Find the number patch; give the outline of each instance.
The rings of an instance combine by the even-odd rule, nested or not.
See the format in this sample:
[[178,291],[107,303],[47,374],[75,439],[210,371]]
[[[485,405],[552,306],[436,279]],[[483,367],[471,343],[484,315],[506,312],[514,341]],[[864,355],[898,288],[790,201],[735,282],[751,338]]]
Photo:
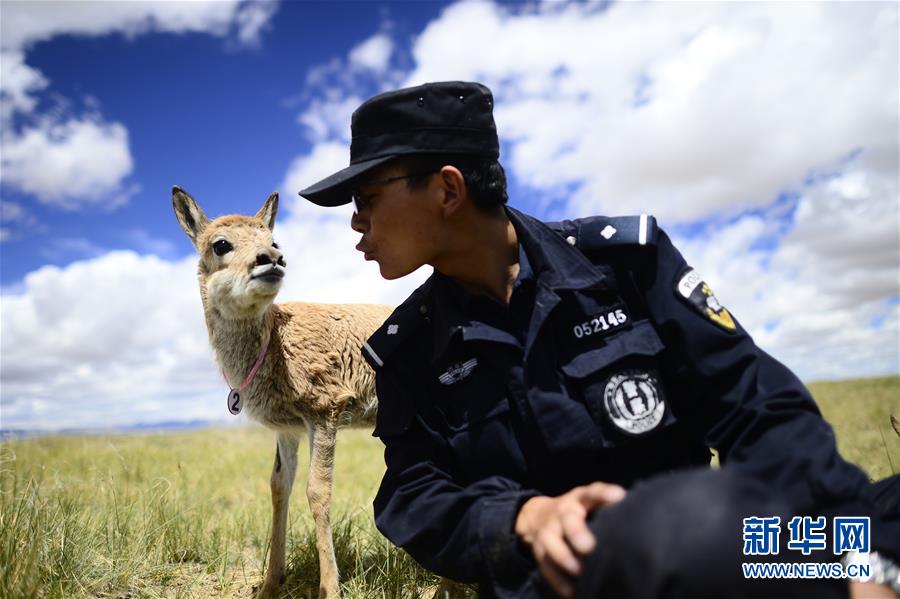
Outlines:
[[627,323],[628,317],[623,309],[619,308],[606,313],[595,316],[589,320],[575,325],[573,329],[574,336],[578,339],[593,335],[605,333],[609,331],[620,327]]

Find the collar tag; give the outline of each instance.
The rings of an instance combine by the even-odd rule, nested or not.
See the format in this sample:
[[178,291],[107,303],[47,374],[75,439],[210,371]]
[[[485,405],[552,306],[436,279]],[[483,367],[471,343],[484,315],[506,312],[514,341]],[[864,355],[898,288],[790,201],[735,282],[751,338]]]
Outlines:
[[[227,408],[232,415],[237,415],[241,412],[243,404],[243,399],[241,394],[250,386],[263,363],[268,352],[270,338],[266,338],[255,363],[239,388],[231,388],[227,398]],[[227,379],[223,370],[222,371],[223,377]]]
[[229,412],[233,415],[237,415],[241,412],[243,401],[239,390],[232,387],[227,398],[227,405]]

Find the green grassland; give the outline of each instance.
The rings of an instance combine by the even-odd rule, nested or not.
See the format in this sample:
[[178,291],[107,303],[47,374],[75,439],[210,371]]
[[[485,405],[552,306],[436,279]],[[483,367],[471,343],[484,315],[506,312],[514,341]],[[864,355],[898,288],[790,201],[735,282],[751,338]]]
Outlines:
[[[0,597],[251,597],[263,574],[271,518],[268,481],[274,455],[273,434],[257,426],[241,428],[123,436],[63,436],[0,442]],[[350,428],[339,433],[333,518],[336,548],[345,598],[428,596],[437,579],[379,536],[372,523],[371,502],[383,471],[380,442],[364,428]],[[826,418],[835,428],[841,453],[876,479],[900,471],[900,441],[890,426],[889,413],[900,416],[900,377],[810,385]],[[312,522],[305,501],[307,451],[303,447],[290,517],[286,597],[314,597],[319,583]],[[472,590],[460,587],[461,594],[473,596]]]

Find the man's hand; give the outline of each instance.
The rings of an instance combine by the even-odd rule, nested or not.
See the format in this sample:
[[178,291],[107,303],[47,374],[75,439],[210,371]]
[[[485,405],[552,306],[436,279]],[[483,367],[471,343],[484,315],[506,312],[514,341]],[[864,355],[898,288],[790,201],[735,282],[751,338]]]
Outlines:
[[850,595],[851,599],[896,599],[897,595],[892,590],[886,586],[872,582],[868,582],[850,581]]
[[625,490],[617,485],[597,482],[589,485],[577,487],[558,497],[539,496],[531,498],[522,505],[516,519],[515,530],[518,537],[530,547],[541,573],[559,595],[567,598],[572,596],[574,591],[572,579],[580,574],[582,559],[594,549],[596,542],[586,523],[588,515],[596,508],[616,503],[625,497]]

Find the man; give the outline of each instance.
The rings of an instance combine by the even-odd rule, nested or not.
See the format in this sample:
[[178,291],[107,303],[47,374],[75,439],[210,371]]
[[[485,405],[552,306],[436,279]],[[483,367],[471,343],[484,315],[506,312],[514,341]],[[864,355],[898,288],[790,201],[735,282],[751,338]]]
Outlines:
[[[741,519],[779,515],[783,527],[794,514],[871,517],[873,546],[886,568],[900,553],[896,524],[882,517],[866,475],[837,456],[833,434],[801,383],[782,365],[759,349],[695,271],[691,270],[652,217],[590,218],[548,225],[508,206],[489,89],[477,83],[445,82],[388,92],[368,100],[353,114],[350,166],[299,193],[322,207],[356,202],[351,227],[362,235],[357,249],[389,280],[403,276],[428,263],[435,273],[393,313],[364,347],[364,356],[376,371],[379,406],[375,432],[385,444],[386,473],[374,505],[377,528],[427,568],[456,580],[477,581],[484,596],[527,597],[562,595],[629,597],[750,596],[764,587],[744,581],[738,562],[757,559],[742,556]],[[773,595],[815,589],[817,596],[846,596],[846,584],[838,580],[775,585]],[[710,446],[718,451],[724,472],[688,471],[710,465]],[[815,560],[798,552],[791,562]]]

